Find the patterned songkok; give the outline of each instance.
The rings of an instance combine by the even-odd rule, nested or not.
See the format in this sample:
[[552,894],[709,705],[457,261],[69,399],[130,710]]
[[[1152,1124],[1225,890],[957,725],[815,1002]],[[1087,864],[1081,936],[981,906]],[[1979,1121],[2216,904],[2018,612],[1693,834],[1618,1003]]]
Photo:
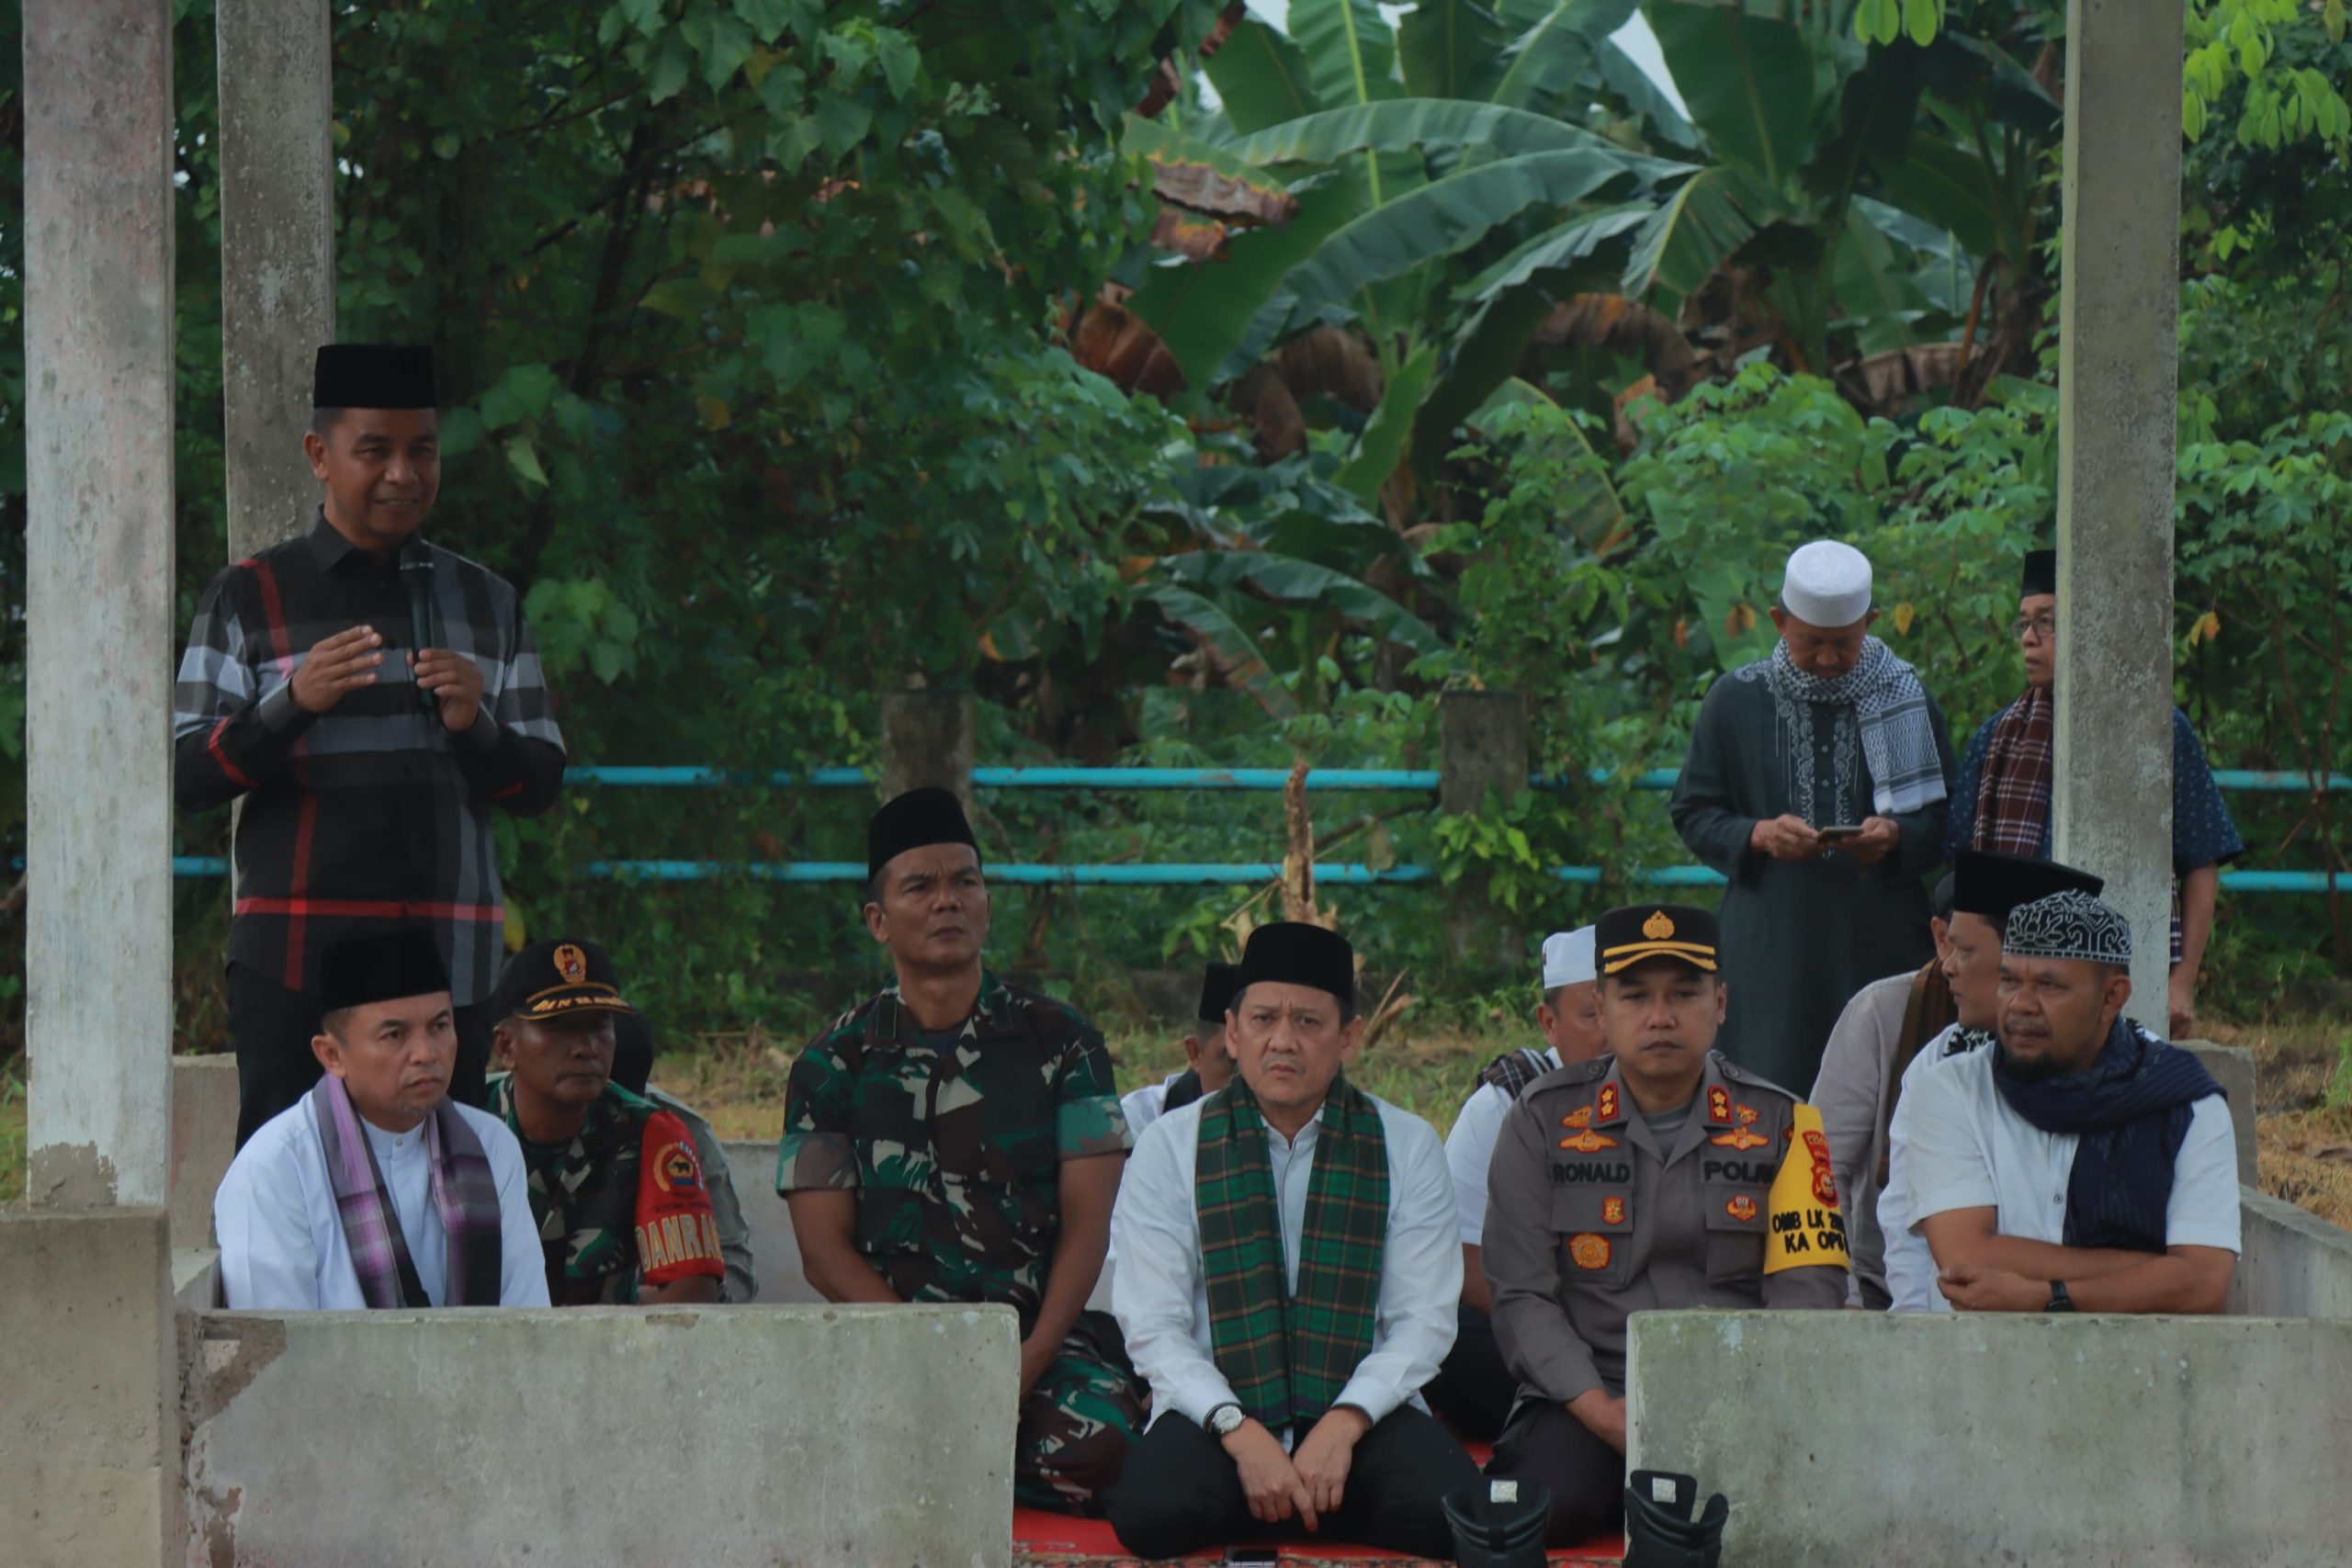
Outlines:
[[2082,961],[2129,968],[2132,942],[2131,924],[2121,914],[2099,898],[2078,890],[2066,890],[2016,907],[2009,915],[2003,942],[2004,956]]

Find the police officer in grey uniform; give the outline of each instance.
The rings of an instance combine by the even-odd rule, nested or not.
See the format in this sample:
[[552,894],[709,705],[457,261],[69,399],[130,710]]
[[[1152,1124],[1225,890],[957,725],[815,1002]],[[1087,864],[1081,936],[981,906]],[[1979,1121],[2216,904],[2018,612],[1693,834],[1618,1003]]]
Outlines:
[[[1548,1074],[1529,1086],[1506,1117],[1492,1160],[1482,1254],[1494,1295],[1494,1333],[1521,1388],[1512,1416],[1497,1443],[1489,1475],[1539,1481],[1554,1499],[1549,1538],[1554,1546],[1576,1545],[1617,1523],[1623,1511],[1626,1318],[1636,1311],[1705,1307],[1840,1308],[1849,1278],[1826,1140],[1797,1124],[1798,1100],[1710,1050],[1724,1015],[1727,991],[1718,973],[1715,916],[1687,905],[1637,905],[1603,914],[1596,930],[1606,1055]],[[1826,1223],[1803,1258],[1767,1247],[1772,1194],[1784,1160],[1805,1166],[1814,1218]]]

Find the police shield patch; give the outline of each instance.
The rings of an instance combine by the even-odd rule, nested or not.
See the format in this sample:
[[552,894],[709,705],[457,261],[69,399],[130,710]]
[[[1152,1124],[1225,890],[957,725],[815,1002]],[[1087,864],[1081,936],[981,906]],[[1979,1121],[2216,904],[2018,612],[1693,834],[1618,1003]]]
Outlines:
[[1596,1270],[1608,1267],[1611,1254],[1611,1246],[1608,1238],[1589,1233],[1575,1235],[1570,1242],[1570,1257],[1579,1269]]

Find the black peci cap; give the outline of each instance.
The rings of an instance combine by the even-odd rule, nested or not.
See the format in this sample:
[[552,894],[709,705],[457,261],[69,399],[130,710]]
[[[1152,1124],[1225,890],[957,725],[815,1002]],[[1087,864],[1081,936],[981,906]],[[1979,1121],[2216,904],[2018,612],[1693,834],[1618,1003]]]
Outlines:
[[908,851],[941,843],[957,843],[972,847],[977,854],[978,846],[960,799],[949,789],[925,786],[903,793],[879,808],[868,821],[868,879],[876,875],[896,856]]
[[1960,852],[1954,858],[1952,911],[1973,914],[2000,926],[2018,907],[2060,892],[2072,891],[2096,896],[2103,890],[2103,879],[2059,863],[2004,852],[1968,850]]
[[2024,558],[2021,578],[2020,598],[2056,594],[2057,569],[2055,549],[2033,549],[2028,551]]
[[1304,922],[1278,922],[1257,928],[1248,940],[1233,994],[1257,982],[1288,983],[1321,989],[1336,997],[1344,1010],[1353,1010],[1355,991],[1354,954],[1351,944],[1337,933]]
[[418,410],[437,408],[434,355],[430,347],[340,344],[321,345],[314,359],[313,410],[364,409]]
[[1240,983],[1240,966],[1214,961],[1205,966],[1196,1016],[1199,1021],[1218,1025],[1223,1024]]
[[361,1005],[450,991],[447,971],[433,931],[424,927],[412,927],[347,939],[328,949],[322,958],[320,1003],[322,1013],[333,1013]]

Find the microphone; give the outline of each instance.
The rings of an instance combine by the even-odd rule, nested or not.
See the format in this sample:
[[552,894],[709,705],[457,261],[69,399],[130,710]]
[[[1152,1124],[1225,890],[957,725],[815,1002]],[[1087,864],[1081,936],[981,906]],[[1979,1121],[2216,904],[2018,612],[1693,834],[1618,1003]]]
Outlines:
[[[413,537],[400,553],[400,576],[408,594],[413,652],[441,648],[443,633],[435,585],[435,568],[429,547],[420,539]],[[421,705],[429,713],[438,713],[439,703],[435,694],[418,686],[417,694]]]

